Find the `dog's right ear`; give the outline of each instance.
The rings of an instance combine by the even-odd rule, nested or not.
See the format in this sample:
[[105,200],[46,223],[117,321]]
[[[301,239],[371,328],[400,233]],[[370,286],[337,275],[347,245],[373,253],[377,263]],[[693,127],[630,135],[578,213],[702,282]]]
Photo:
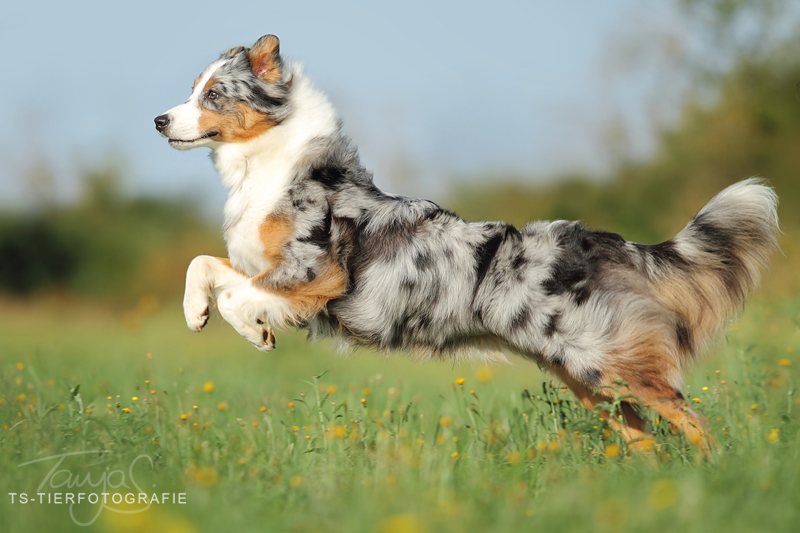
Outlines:
[[274,35],[269,34],[261,37],[250,49],[248,53],[254,74],[263,81],[270,82],[276,82],[280,80],[282,75],[282,61],[280,55],[279,44],[279,39]]

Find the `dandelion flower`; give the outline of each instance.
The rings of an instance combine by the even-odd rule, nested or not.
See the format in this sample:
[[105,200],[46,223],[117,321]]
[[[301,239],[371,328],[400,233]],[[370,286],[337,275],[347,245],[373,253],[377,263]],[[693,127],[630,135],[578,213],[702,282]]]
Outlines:
[[769,432],[766,437],[767,441],[771,444],[776,444],[779,440],[779,430],[776,428],[772,428]]
[[19,362],[17,363],[16,364],[16,368],[21,371],[22,370],[26,367],[25,366],[23,363]]
[[129,408],[125,407],[126,408],[122,408],[122,411],[127,414],[131,413],[131,410]]
[[781,359],[778,361],[778,365],[780,366],[787,367],[791,367],[791,361],[788,359]]
[[203,383],[203,388],[204,392],[209,393],[209,394],[214,392],[214,383],[210,381]]
[[606,457],[610,458],[614,458],[615,457],[620,453],[621,449],[619,445],[615,444],[611,444],[605,448],[605,453]]
[[752,409],[750,410],[757,410],[758,406],[757,404],[751,404],[750,408]]
[[297,475],[290,478],[289,483],[290,487],[295,488],[299,487],[303,482],[303,476],[299,475]]
[[137,401],[140,399],[136,396],[133,396],[132,399],[132,401]]
[[223,411],[227,409],[227,407],[228,407],[226,402],[219,402],[217,405],[218,410]]
[[480,366],[476,371],[476,379],[481,383],[487,383],[491,380],[493,376],[493,372],[491,368],[487,366]]
[[187,414],[181,414],[180,417],[181,420],[187,420],[188,416]]
[[327,394],[330,395],[334,394],[337,390],[337,386],[335,385],[331,385],[327,387]]
[[692,399],[693,402],[698,403],[702,403],[702,400],[696,397]]
[[440,426],[450,426],[452,422],[452,418],[448,416],[442,416],[439,421]]
[[465,378],[461,377],[460,377],[456,379],[455,382],[458,385],[463,385],[465,382]]
[[295,405],[293,401],[289,401],[288,404],[287,404],[290,409],[293,409]]

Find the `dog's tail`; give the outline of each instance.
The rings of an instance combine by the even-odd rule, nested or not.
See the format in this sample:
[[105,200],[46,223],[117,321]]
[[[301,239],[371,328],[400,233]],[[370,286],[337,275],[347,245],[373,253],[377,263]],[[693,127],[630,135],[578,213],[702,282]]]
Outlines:
[[773,189],[757,178],[751,178],[730,186],[718,194],[692,218],[686,227],[671,240],[654,246],[641,245],[645,256],[645,271],[657,299],[675,314],[678,346],[685,359],[692,360],[708,346],[733,314],[741,308],[746,298],[759,284],[761,271],[766,265],[770,253],[777,248],[777,237],[780,230],[776,211],[778,199]]

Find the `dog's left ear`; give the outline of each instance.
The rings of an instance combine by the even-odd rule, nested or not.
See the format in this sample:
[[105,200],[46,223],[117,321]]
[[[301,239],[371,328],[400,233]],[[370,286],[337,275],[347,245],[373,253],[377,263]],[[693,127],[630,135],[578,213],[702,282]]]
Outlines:
[[279,39],[274,35],[269,34],[261,37],[250,49],[248,53],[254,74],[263,81],[270,82],[276,82],[280,80],[282,75],[282,61],[280,55],[279,44]]

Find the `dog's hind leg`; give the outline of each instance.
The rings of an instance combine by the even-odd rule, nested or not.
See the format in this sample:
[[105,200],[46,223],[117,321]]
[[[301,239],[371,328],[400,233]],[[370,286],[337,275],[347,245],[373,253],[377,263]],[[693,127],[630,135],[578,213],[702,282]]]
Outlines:
[[690,443],[700,449],[704,455],[709,456],[713,442],[713,438],[708,431],[708,426],[704,417],[689,406],[682,393],[673,386],[651,373],[645,377],[639,368],[639,372],[621,376],[622,381],[627,383],[629,392],[636,397],[641,404],[655,411],[675,427],[683,432]]
[[[652,440],[645,431],[645,421],[639,416],[628,402],[622,401],[620,405],[620,412],[614,413],[604,410],[599,414],[606,419],[614,430],[625,440],[630,450],[648,450]],[[605,395],[601,392],[595,393],[591,387],[576,380],[564,372],[555,372],[558,376],[573,392],[582,405],[588,410],[592,410],[600,403],[614,399],[611,395]]]
[[713,437],[708,430],[708,424],[703,416],[687,405],[686,401],[681,398],[667,398],[643,399],[643,403],[648,407],[654,410],[661,416],[683,432],[690,443],[698,448],[706,457],[710,456],[712,447],[714,443]]

